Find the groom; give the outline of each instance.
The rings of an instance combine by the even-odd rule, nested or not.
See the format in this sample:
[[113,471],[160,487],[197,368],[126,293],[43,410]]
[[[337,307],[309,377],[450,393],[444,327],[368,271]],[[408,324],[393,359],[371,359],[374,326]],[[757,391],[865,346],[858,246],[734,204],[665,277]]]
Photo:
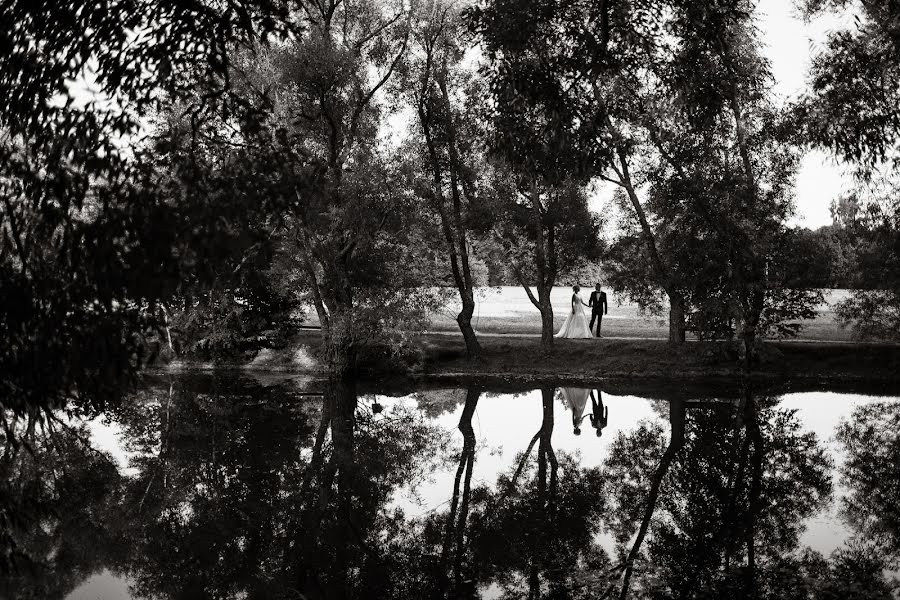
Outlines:
[[602,317],[608,312],[607,297],[606,293],[601,290],[601,284],[597,283],[595,287],[595,291],[591,293],[589,300],[588,306],[592,308],[592,315],[589,328],[593,329],[595,319],[597,323],[596,337],[602,337],[601,333]]

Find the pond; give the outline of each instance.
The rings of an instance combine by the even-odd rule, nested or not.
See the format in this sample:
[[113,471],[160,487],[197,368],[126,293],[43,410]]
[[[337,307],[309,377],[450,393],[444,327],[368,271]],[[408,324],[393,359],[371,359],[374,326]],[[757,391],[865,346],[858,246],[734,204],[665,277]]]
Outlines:
[[504,391],[472,386],[384,391],[355,384],[330,385],[288,377],[196,374],[154,377],[121,408],[67,424],[35,438],[32,451],[16,454],[9,514],[16,526],[17,573],[0,586],[0,597],[81,600],[176,598],[594,598],[843,597],[890,598],[900,551],[900,396],[830,391],[784,393],[729,386],[654,389],[625,382],[586,389],[566,386]]

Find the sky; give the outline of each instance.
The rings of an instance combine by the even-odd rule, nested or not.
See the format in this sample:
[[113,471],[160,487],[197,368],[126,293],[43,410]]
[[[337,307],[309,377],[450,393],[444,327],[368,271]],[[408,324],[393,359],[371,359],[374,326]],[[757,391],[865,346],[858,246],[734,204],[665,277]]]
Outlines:
[[[816,50],[821,48],[829,31],[844,28],[842,17],[827,15],[807,24],[798,16],[791,0],[758,0],[758,22],[775,81],[775,93],[782,99],[795,98],[806,89],[806,75],[811,57]],[[851,188],[852,179],[836,161],[824,152],[812,151],[803,158],[796,182],[796,194],[797,214],[792,224],[813,228],[831,224],[829,205],[841,192]]]

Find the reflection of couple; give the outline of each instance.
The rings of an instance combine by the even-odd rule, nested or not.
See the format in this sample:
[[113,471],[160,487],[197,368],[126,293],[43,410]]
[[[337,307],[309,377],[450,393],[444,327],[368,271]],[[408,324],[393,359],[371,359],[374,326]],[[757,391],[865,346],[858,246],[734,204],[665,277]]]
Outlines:
[[602,431],[608,424],[608,410],[603,404],[601,390],[592,390],[581,388],[561,388],[562,397],[572,413],[574,435],[581,435],[580,425],[584,418],[583,414],[586,407],[588,397],[590,397],[592,408],[589,418],[591,426],[595,428],[597,437],[602,436]]
[[[579,286],[574,286],[571,301],[571,309],[561,329],[554,337],[561,338],[592,338],[591,330],[597,321],[596,337],[601,337],[602,316],[608,312],[607,298],[606,293],[601,290],[601,285],[598,283],[594,292],[591,293],[588,304],[584,303],[579,294],[580,290]],[[585,314],[584,307],[592,308],[592,316],[589,324]]]

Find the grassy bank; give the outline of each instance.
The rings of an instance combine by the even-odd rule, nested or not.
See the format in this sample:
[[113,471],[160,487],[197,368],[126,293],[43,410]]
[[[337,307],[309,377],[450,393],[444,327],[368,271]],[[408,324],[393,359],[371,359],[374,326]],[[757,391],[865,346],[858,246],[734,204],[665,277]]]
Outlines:
[[[419,341],[422,362],[420,366],[422,374],[454,373],[477,374],[502,374],[571,380],[605,378],[649,378],[675,380],[703,378],[736,378],[744,373],[740,358],[733,346],[723,343],[688,343],[676,349],[658,340],[558,340],[552,354],[542,354],[537,338],[482,338],[483,360],[474,364],[466,360],[461,340],[444,336],[424,336]],[[760,362],[750,376],[762,379],[796,379],[829,381],[854,380],[900,382],[900,347],[887,345],[771,342],[762,349]]]
[[[360,353],[361,378],[370,381],[386,381],[390,379],[447,380],[474,379],[497,383],[526,384],[533,381],[577,383],[615,379],[683,383],[702,380],[706,383],[716,380],[734,382],[745,378],[742,363],[733,345],[722,343],[688,343],[677,349],[662,341],[642,339],[557,340],[552,354],[542,352],[538,338],[529,337],[482,337],[483,359],[474,363],[467,360],[462,339],[458,336],[428,334],[415,337],[399,354],[386,347],[366,347]],[[771,342],[764,345],[761,363],[750,374],[751,379],[763,382],[819,382],[834,387],[845,383],[900,388],[900,345]],[[297,337],[289,346],[280,350],[264,350],[249,362],[217,366],[262,371],[276,371],[322,375],[320,337],[310,332]],[[175,364],[171,368],[211,368],[216,365]]]

